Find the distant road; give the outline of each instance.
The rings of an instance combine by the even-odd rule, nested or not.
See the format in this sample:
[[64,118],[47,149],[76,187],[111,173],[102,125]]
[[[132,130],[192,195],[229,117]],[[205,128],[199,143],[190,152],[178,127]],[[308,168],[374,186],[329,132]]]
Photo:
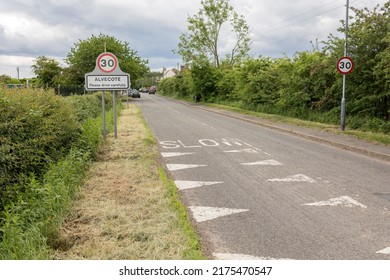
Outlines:
[[156,95],[141,94],[141,100],[136,100],[159,145],[166,169],[171,173],[187,207],[210,255],[218,259],[230,258],[289,259],[385,259],[390,260],[390,163],[374,159],[235,119],[199,109]]

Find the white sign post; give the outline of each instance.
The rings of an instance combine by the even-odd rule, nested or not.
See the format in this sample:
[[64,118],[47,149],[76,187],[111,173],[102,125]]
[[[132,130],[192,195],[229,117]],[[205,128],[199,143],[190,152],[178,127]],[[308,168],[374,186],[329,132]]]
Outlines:
[[85,87],[87,91],[102,91],[102,104],[103,126],[103,136],[105,141],[106,139],[105,109],[104,94],[106,90],[111,90],[113,95],[114,124],[114,134],[117,139],[116,111],[116,99],[115,90],[128,90],[130,87],[130,75],[127,73],[125,73],[120,69],[119,64],[117,57],[113,54],[108,52],[103,52],[105,53],[100,54],[96,60],[95,69],[91,72],[85,74]]

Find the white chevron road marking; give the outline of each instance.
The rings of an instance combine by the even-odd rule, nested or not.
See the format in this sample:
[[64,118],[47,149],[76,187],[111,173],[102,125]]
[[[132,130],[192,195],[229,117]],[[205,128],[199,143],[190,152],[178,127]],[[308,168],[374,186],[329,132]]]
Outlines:
[[213,253],[214,258],[218,260],[291,260],[289,259],[278,259],[270,257],[259,257],[250,255],[240,254],[221,253]]
[[223,152],[225,153],[259,153],[259,152],[253,149],[249,149],[249,148],[247,149],[231,150],[227,150]]
[[367,208],[367,206],[363,204],[362,204],[348,196],[343,196],[335,198],[329,200],[303,204],[303,205],[310,206],[332,206],[351,207],[356,207]]
[[195,188],[204,186],[208,186],[218,184],[224,183],[222,182],[215,182],[197,181],[187,181],[177,180],[175,181],[174,181],[178,189],[181,190]]
[[266,160],[253,162],[245,163],[241,163],[241,165],[250,166],[262,165],[265,166],[278,166],[283,165],[283,164],[273,159],[269,159],[271,160]]
[[224,208],[210,207],[194,206],[190,206],[189,208],[192,212],[194,219],[198,222],[202,222],[215,219],[221,217],[230,215],[249,211],[249,209],[242,209]]
[[163,156],[161,157],[167,158],[172,157],[176,157],[186,155],[196,154],[195,153],[187,152],[187,153],[171,152],[164,152],[160,154]]
[[376,253],[385,254],[390,254],[390,247],[388,247],[384,249],[376,252]]
[[204,165],[188,164],[168,164],[166,165],[169,171],[183,170],[186,169],[201,167],[204,167],[208,165]]
[[301,174],[297,174],[295,175],[289,176],[285,178],[281,178],[269,179],[266,181],[273,182],[302,182],[315,183],[317,182],[313,179],[305,175]]

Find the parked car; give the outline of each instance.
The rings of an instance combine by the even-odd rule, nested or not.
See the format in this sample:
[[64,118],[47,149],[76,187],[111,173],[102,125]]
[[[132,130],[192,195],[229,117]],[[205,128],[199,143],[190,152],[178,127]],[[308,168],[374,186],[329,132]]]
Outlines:
[[140,98],[140,94],[138,90],[134,89],[130,89],[129,91],[128,89],[128,96],[134,98]]
[[157,90],[157,87],[155,86],[151,86],[149,90],[149,94],[155,94]]
[[141,96],[140,97],[140,92],[137,90],[136,89],[132,90],[132,92],[131,97],[134,98],[140,98]]

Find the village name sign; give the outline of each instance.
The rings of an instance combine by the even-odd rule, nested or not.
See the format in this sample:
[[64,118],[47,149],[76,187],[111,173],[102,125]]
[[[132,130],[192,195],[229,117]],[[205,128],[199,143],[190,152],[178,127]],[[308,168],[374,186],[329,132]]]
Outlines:
[[113,54],[108,52],[104,52],[97,57],[95,69],[91,72],[85,74],[85,87],[87,91],[108,90],[126,90],[130,88],[130,75],[127,73],[125,73],[120,69],[117,57]]

